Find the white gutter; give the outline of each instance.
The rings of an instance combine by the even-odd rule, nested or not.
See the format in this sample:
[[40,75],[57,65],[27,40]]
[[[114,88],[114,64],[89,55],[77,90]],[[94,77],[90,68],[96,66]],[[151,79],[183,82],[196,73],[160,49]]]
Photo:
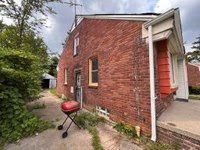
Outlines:
[[150,77],[150,95],[151,111],[151,139],[152,141],[156,141],[156,113],[155,98],[156,100],[155,93],[155,86],[154,69],[154,54],[153,43],[152,26],[150,26],[148,27],[148,31],[149,47],[149,61]]

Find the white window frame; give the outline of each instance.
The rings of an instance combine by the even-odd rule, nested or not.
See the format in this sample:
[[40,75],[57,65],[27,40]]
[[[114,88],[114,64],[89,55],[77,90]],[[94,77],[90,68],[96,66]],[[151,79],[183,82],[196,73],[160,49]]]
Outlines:
[[64,82],[65,86],[67,83],[68,73],[68,69],[66,67],[64,70]]
[[[93,59],[97,59],[98,61],[98,58],[96,57],[92,57],[94,58],[90,58],[89,61],[89,86],[97,87],[98,86],[98,82],[94,83],[93,81],[92,83],[92,71],[93,73],[92,67],[92,63]],[[98,76],[99,76],[99,70],[94,70],[97,71],[98,71]],[[98,78],[99,78],[99,77],[98,77]]]
[[79,33],[75,35],[74,38],[73,50],[73,54],[74,56],[78,54],[77,48],[79,45],[79,40],[80,42],[79,37]]

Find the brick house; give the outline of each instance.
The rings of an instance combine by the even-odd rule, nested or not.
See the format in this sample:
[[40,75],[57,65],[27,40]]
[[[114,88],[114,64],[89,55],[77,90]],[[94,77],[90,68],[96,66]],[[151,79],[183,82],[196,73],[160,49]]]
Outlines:
[[188,79],[188,85],[192,87],[200,87],[200,65],[188,63],[187,65]]
[[149,13],[137,14],[105,14],[83,15],[77,15],[77,20],[73,25],[58,65],[57,88],[57,94],[60,95],[64,94],[66,97],[83,102],[83,107],[89,110],[94,110],[108,117],[115,122],[123,122],[140,126],[143,134],[150,135],[152,140],[156,140],[156,119],[167,107],[174,98],[188,98],[187,73],[185,63],[183,42],[180,19],[179,9],[172,9],[162,14]]

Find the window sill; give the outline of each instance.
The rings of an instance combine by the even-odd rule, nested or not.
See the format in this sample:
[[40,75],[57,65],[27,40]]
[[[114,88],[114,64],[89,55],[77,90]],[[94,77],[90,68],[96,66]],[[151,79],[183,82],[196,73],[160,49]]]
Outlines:
[[73,57],[74,57],[78,56],[78,52],[77,54],[73,55]]
[[88,85],[89,88],[98,88],[98,85]]

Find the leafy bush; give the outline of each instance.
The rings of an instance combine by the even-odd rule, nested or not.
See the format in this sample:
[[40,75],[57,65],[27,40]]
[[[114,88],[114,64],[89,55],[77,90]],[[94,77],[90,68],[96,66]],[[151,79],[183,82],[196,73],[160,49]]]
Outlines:
[[48,128],[54,127],[51,122],[44,121],[35,116],[27,111],[21,96],[16,88],[12,88],[8,87],[10,88],[2,88],[3,92],[0,93],[0,106],[1,110],[0,115],[1,120],[0,121],[0,137],[9,142],[13,142],[21,139],[24,137],[35,134],[36,132],[40,132]]
[[137,137],[137,136],[136,132],[135,127],[132,126],[127,124],[119,123],[114,126],[114,127],[117,131],[126,135],[130,137]]
[[189,93],[192,94],[196,95],[200,95],[200,87],[193,87],[189,86]]
[[40,84],[42,73],[42,69],[38,57],[26,51],[15,50],[3,48],[0,47],[0,72],[1,76],[0,83],[0,109],[1,107],[0,116],[0,137],[9,142],[17,141],[27,136],[35,134],[36,132],[40,132],[44,130],[53,126],[50,122],[43,121],[29,112],[26,107],[26,102],[37,98],[39,93],[41,89]]

